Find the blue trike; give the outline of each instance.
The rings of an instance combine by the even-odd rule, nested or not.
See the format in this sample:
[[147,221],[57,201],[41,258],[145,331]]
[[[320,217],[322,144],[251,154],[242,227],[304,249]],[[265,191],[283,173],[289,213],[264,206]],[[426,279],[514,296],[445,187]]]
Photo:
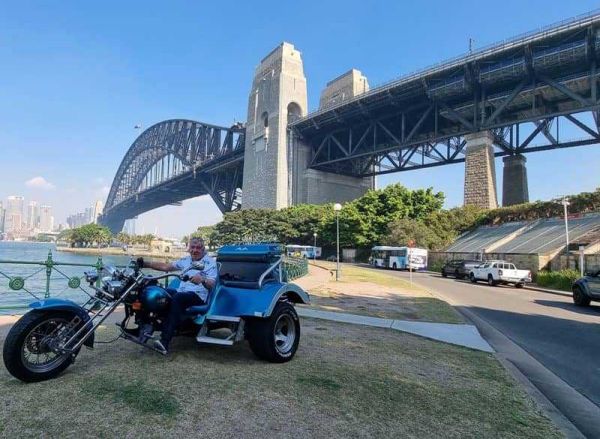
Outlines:
[[[151,349],[155,332],[160,330],[169,309],[171,298],[179,281],[186,280],[186,273],[153,276],[145,275],[134,262],[127,269],[105,266],[102,273],[86,272],[85,277],[94,292],[85,304],[80,305],[65,299],[51,298],[30,304],[31,310],[20,318],[11,329],[4,343],[3,355],[6,368],[14,377],[27,382],[41,381],[55,377],[73,363],[82,346],[93,348],[95,331],[119,306],[123,306],[125,315],[118,325],[121,337]],[[295,355],[300,339],[300,322],[294,307],[294,303],[309,303],[309,295],[297,285],[283,281],[283,256],[279,244],[225,245],[219,249],[217,255],[219,274],[216,286],[210,291],[205,304],[187,308],[185,321],[180,330],[181,334],[195,334],[197,342],[228,345],[247,339],[251,349],[259,358],[272,362],[287,362]],[[190,268],[203,269],[197,262]]]

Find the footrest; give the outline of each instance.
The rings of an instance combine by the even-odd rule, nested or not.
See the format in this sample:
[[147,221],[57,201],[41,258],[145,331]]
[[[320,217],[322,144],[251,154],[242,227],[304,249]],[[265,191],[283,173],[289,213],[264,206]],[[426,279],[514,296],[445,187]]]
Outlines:
[[240,321],[240,317],[231,316],[211,315],[207,315],[205,320],[215,321],[234,322],[238,322]]
[[233,340],[222,339],[214,337],[204,336],[199,336],[195,339],[200,343],[205,343],[221,345],[227,345],[229,346],[234,344]]

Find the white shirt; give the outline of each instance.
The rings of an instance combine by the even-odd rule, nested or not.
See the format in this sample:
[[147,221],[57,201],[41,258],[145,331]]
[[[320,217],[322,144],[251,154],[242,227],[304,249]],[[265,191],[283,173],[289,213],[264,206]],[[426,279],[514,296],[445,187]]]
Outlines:
[[[217,265],[215,259],[206,254],[199,260],[204,263],[204,270],[190,270],[185,273],[187,275],[191,278],[192,277],[199,274],[208,279],[216,280],[218,272]],[[185,292],[189,291],[194,292],[205,302],[207,301],[208,291],[202,284],[196,284],[192,282],[187,282],[181,281],[180,285],[177,290],[179,292]],[[192,259],[190,255],[174,262],[172,265],[178,270],[184,270],[192,265]]]

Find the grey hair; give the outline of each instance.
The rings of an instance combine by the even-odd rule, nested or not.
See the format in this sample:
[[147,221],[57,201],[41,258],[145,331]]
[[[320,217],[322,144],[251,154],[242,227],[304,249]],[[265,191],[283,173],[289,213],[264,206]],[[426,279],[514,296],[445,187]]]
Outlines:
[[204,239],[201,237],[191,237],[189,240],[188,244],[190,244],[194,241],[198,241],[204,244]]

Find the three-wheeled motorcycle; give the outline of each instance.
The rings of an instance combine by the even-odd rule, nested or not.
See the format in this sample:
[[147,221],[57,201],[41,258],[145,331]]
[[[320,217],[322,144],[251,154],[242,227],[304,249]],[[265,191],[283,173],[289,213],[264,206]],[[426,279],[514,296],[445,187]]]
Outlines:
[[[134,261],[128,268],[118,269],[112,266],[105,266],[102,273],[90,271],[84,274],[93,292],[87,302],[81,306],[66,299],[51,298],[30,304],[32,310],[25,314],[13,325],[4,343],[3,356],[5,366],[12,375],[25,382],[34,382],[54,378],[74,362],[82,346],[93,348],[95,331],[121,304],[124,309],[124,318],[118,325],[122,338],[152,349],[152,340],[161,329],[168,312],[171,299],[179,282],[188,278],[185,273],[154,276],[144,274]],[[227,345],[247,339],[251,349],[259,358],[272,362],[285,362],[291,360],[296,352],[300,338],[300,322],[294,307],[294,303],[309,303],[309,295],[295,284],[284,282],[282,247],[277,244],[247,244],[222,246],[217,252],[218,278],[216,285],[209,293],[206,304],[188,307],[181,333],[193,333],[199,343]],[[202,269],[201,263],[193,263],[191,269]]]

